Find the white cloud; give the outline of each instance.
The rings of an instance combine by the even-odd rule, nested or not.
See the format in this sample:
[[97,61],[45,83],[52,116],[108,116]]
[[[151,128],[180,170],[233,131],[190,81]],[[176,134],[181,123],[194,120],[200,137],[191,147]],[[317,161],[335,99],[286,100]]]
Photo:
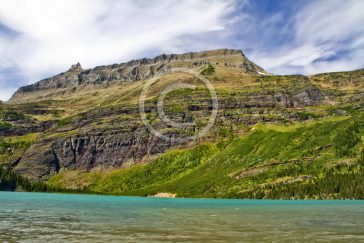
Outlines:
[[[0,37],[0,69],[11,66],[19,68],[22,75],[26,78],[28,83],[34,82],[48,75],[63,71],[73,63],[80,62],[85,68],[129,60],[134,57],[139,57],[145,52],[153,50],[167,51],[179,49],[181,45],[177,46],[179,38],[186,35],[196,35],[224,30],[229,21],[225,18],[234,10],[234,2],[230,0],[226,1],[220,0],[195,0],[173,1],[164,0],[158,1],[153,1],[80,0],[64,0],[60,1],[38,0],[1,0],[0,5],[0,23],[19,33],[15,38]],[[0,98],[9,98],[3,89]],[[183,47],[188,50],[193,47]]]
[[[299,10],[297,14],[292,17],[293,25],[294,40],[277,49],[269,51],[263,52],[256,50],[252,53],[253,60],[257,60],[257,62],[271,72],[281,74],[288,74],[295,73],[310,74],[324,72],[350,70],[364,67],[364,61],[362,52],[364,49],[364,1],[348,0],[344,1],[336,0],[328,1],[313,1]],[[331,60],[326,58],[335,56],[339,57]]]
[[276,55],[276,57],[272,56],[271,57],[262,55],[263,56],[255,56],[255,58],[259,60],[260,65],[270,70],[279,69],[286,65],[296,66],[297,67],[302,66],[306,66],[310,64],[315,60],[321,57],[328,56],[333,53],[329,51],[322,47],[317,47],[310,45],[304,45],[291,49],[287,47],[285,51],[281,51],[280,55]]
[[297,38],[306,42],[310,42],[323,43],[329,41],[339,41],[346,38],[350,38],[354,35],[363,34],[364,28],[364,17],[363,13],[364,5],[364,1],[352,0],[334,0],[326,1],[320,0],[322,1],[314,1],[309,5],[305,7],[302,11],[300,11],[296,18],[296,26]]

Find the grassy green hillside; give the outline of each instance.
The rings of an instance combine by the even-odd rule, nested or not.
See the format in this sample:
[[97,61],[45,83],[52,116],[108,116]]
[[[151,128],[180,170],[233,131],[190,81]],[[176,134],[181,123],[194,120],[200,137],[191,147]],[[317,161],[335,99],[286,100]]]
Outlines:
[[164,192],[174,193],[181,197],[221,197],[244,198],[364,198],[364,143],[363,139],[364,131],[363,116],[357,114],[352,117],[338,117],[320,121],[301,123],[291,126],[275,126],[259,124],[255,126],[245,136],[241,137],[232,135],[221,139],[216,143],[203,143],[191,149],[183,150],[175,150],[168,152],[149,164],[141,164],[130,168],[107,172],[96,172],[64,171],[52,177],[48,183],[53,186],[65,186],[69,188],[82,188],[89,192],[128,195],[139,195],[144,196]]

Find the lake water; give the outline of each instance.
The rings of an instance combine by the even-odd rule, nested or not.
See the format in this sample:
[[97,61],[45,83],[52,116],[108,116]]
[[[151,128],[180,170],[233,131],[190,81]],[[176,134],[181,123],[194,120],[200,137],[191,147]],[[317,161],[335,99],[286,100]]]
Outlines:
[[271,200],[234,200],[212,199],[172,199],[129,197],[35,193],[0,192],[0,242],[154,242],[179,242],[183,241],[192,242],[336,242],[364,242],[364,201],[293,201]]

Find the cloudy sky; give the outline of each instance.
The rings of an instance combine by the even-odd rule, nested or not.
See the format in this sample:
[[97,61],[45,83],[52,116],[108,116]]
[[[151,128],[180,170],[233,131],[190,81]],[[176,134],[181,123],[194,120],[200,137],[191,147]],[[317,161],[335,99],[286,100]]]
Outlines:
[[309,74],[330,71],[352,70],[364,67],[364,0],[294,0],[178,0],[58,0],[0,0],[0,100],[7,100],[19,86],[25,85],[67,70],[71,64],[80,62],[85,69],[100,65],[116,63],[142,57],[151,57],[163,53],[179,53],[219,48],[233,48],[242,49],[249,58],[270,72],[277,74],[289,74],[296,73]]

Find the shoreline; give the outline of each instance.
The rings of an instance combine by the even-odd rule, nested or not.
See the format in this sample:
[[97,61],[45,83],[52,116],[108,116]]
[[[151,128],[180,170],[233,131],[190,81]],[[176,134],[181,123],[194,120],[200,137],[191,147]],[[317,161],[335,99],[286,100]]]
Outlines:
[[116,197],[127,197],[150,198],[162,198],[185,199],[197,199],[202,200],[206,199],[207,200],[211,199],[222,200],[248,200],[271,201],[364,201],[364,199],[358,198],[340,198],[336,199],[332,198],[242,198],[230,197],[232,198],[226,197],[180,197],[176,194],[170,193],[158,193],[156,194],[143,196],[139,195],[112,194],[103,193],[89,192],[69,192],[55,191],[51,192],[43,191],[5,191],[7,190],[1,191],[0,189],[0,193],[5,192],[12,193],[16,192],[17,193],[33,193],[48,194],[71,195],[99,196]]
[[176,198],[177,196],[176,194],[165,192],[161,192],[153,195],[149,195],[146,197],[163,198]]

